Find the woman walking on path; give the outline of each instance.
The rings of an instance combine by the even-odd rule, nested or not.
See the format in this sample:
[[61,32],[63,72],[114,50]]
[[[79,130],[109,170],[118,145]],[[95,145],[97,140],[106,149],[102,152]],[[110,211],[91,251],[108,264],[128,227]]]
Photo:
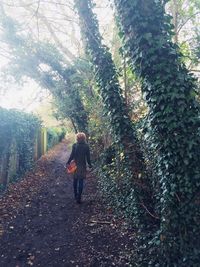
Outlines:
[[76,164],[77,168],[74,174],[74,179],[73,183],[74,191],[74,196],[76,200],[80,205],[81,201],[81,195],[83,190],[83,186],[84,178],[86,178],[86,161],[91,169],[90,150],[89,146],[86,142],[86,135],[81,132],[76,134],[77,143],[73,144],[71,154],[67,163],[68,166],[72,160],[74,160]]

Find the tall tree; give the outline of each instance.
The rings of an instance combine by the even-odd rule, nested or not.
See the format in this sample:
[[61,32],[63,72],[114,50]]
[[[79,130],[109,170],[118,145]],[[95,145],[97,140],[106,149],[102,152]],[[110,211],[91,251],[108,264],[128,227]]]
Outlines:
[[200,257],[200,244],[199,240],[200,228],[198,221],[200,217],[199,195],[200,191],[200,154],[199,149],[200,145],[199,130],[200,123],[199,116],[199,106],[195,97],[196,84],[194,78],[187,70],[183,63],[181,54],[179,53],[177,45],[171,41],[173,27],[170,22],[171,18],[165,13],[164,6],[161,1],[149,0],[115,0],[115,4],[118,18],[120,22],[124,42],[133,67],[139,77],[142,78],[143,86],[142,90],[147,102],[149,109],[150,134],[154,137],[153,145],[157,148],[157,156],[158,174],[160,178],[161,227],[152,243],[159,246],[157,253],[162,255],[159,259],[153,255],[148,266],[175,266],[198,266]]
[[136,221],[137,220],[143,225],[145,220],[146,212],[141,206],[141,202],[146,198],[147,192],[144,191],[144,184],[147,183],[147,178],[145,181],[144,169],[145,169],[143,157],[140,146],[138,141],[136,132],[132,125],[124,99],[122,96],[122,91],[118,81],[118,77],[115,66],[108,48],[103,44],[101,35],[99,31],[99,27],[98,22],[92,10],[92,4],[90,0],[76,0],[75,3],[79,15],[81,31],[84,43],[85,43],[86,51],[92,63],[97,83],[107,114],[109,117],[113,135],[125,156],[127,160],[129,168],[133,176],[133,190],[135,191],[133,197],[134,198],[133,203]]

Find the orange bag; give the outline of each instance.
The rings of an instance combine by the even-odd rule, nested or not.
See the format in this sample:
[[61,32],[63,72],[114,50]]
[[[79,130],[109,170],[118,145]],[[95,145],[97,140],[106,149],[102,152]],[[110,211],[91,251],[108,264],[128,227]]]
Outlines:
[[76,161],[71,161],[71,162],[67,167],[67,172],[68,174],[72,174],[77,170],[77,166],[75,162]]

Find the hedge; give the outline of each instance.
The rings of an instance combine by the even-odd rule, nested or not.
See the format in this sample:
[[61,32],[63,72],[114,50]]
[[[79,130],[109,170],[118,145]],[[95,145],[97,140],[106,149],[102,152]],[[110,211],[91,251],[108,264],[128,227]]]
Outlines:
[[14,110],[8,110],[0,108],[0,167],[0,185],[1,189],[6,189],[8,182],[16,178],[20,177],[23,173],[31,168],[33,164],[37,133],[41,126],[41,122],[36,116],[22,112]]
[[47,149],[48,149],[52,148],[55,144],[59,143],[64,138],[66,134],[66,132],[65,128],[61,127],[49,127],[51,128],[47,128]]

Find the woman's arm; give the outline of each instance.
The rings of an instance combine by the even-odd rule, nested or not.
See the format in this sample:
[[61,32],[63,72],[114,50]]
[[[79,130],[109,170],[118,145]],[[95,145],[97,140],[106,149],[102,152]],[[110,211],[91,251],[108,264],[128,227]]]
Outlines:
[[67,162],[67,164],[71,164],[70,163],[75,157],[75,148],[76,144],[73,144],[71,154]]
[[89,145],[87,149],[86,156],[87,162],[90,168],[92,167],[90,156],[90,150]]

